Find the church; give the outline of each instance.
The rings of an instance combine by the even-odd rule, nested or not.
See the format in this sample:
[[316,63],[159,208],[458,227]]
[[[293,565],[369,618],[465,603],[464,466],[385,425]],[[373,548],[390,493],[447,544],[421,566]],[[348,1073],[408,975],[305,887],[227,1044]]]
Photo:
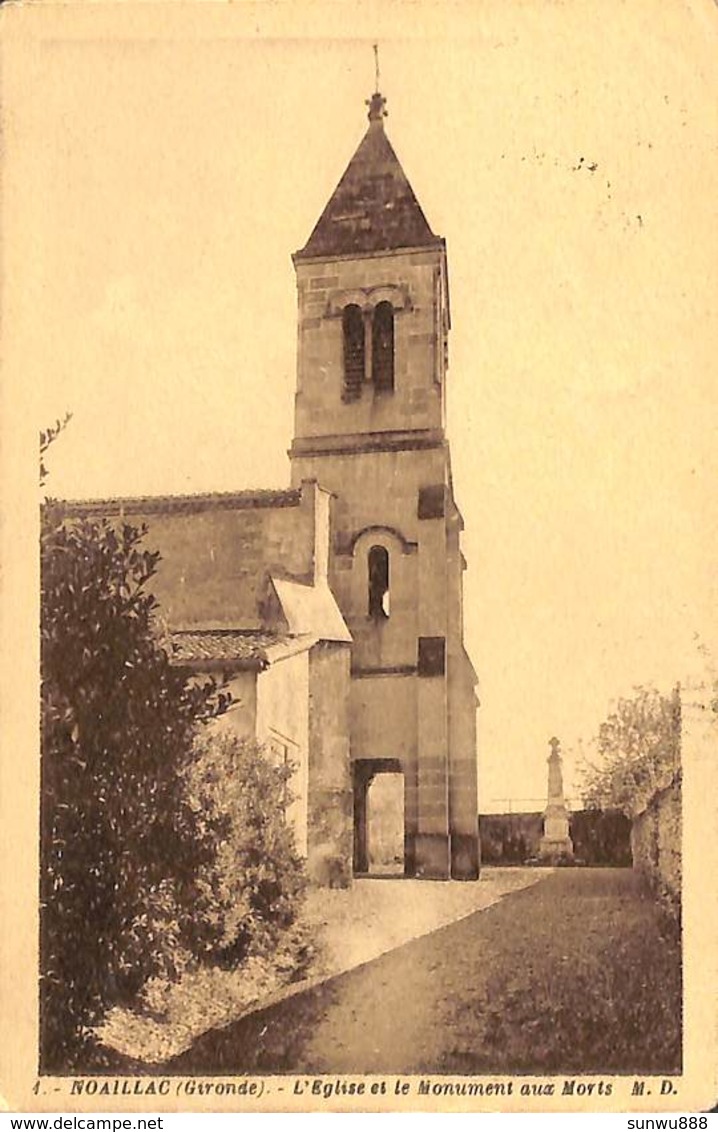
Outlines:
[[226,680],[235,700],[220,726],[258,740],[294,768],[287,814],[311,877],[319,884],[342,885],[373,871],[372,799],[383,780],[398,783],[399,873],[423,879],[476,879],[479,872],[476,721],[477,677],[463,643],[461,517],[454,496],[445,421],[450,308],[445,240],[433,233],[385,132],[385,100],[377,91],[369,101],[369,127],[303,248],[293,255],[298,301],[298,347],[294,436],[289,453],[292,478],[285,490],[243,490],[231,493],[84,501],[67,504],[69,513],[123,518],[148,527],[147,546],[162,553],[153,587],[168,629],[172,661],[194,673],[212,673]]

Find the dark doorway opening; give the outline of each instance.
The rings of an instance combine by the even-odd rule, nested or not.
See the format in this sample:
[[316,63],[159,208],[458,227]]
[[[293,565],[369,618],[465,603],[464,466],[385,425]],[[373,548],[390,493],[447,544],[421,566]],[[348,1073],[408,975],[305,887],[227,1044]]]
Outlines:
[[399,760],[393,759],[358,760],[354,765],[354,875],[385,876],[405,876],[405,826],[404,775]]

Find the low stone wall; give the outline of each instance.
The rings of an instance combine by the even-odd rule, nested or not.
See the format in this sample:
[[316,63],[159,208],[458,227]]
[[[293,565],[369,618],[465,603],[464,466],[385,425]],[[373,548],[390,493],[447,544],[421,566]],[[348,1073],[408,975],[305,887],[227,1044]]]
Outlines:
[[481,848],[481,861],[487,865],[520,865],[531,859],[538,857],[539,845],[543,830],[543,816],[539,813],[505,813],[479,815],[479,828]]
[[[582,810],[569,814],[569,830],[573,844],[576,863],[591,866],[631,867],[630,821],[619,811]],[[487,865],[502,865],[521,864],[538,859],[543,830],[543,815],[539,813],[481,814],[479,820],[482,862]]]
[[674,916],[679,914],[681,899],[681,778],[678,772],[669,785],[657,791],[640,813],[634,816],[631,831],[631,844],[634,867],[643,876],[665,906]]

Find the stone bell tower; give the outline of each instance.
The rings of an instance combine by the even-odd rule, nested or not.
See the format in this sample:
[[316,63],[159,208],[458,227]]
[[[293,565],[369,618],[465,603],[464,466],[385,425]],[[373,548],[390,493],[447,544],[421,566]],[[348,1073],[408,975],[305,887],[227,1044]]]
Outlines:
[[293,485],[312,478],[335,495],[329,581],[353,637],[350,726],[354,795],[354,872],[368,872],[367,797],[371,782],[384,772],[403,775],[404,873],[418,877],[474,879],[478,874],[476,719],[476,676],[463,644],[461,518],[453,496],[449,448],[444,427],[450,313],[445,240],[433,234],[384,130],[385,100],[377,91],[369,101],[369,127],[304,247],[294,255],[298,292],[298,364],[294,440],[290,451]]

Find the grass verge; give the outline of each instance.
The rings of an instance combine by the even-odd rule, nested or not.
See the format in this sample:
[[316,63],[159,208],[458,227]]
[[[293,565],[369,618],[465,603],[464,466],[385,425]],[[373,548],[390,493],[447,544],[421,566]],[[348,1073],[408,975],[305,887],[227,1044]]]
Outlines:
[[650,897],[631,870],[563,870],[460,927],[472,944],[466,974],[473,984],[472,990],[447,1011],[446,1026],[453,1039],[437,1067],[447,1071],[675,1073],[681,1070],[682,982],[680,927]]

